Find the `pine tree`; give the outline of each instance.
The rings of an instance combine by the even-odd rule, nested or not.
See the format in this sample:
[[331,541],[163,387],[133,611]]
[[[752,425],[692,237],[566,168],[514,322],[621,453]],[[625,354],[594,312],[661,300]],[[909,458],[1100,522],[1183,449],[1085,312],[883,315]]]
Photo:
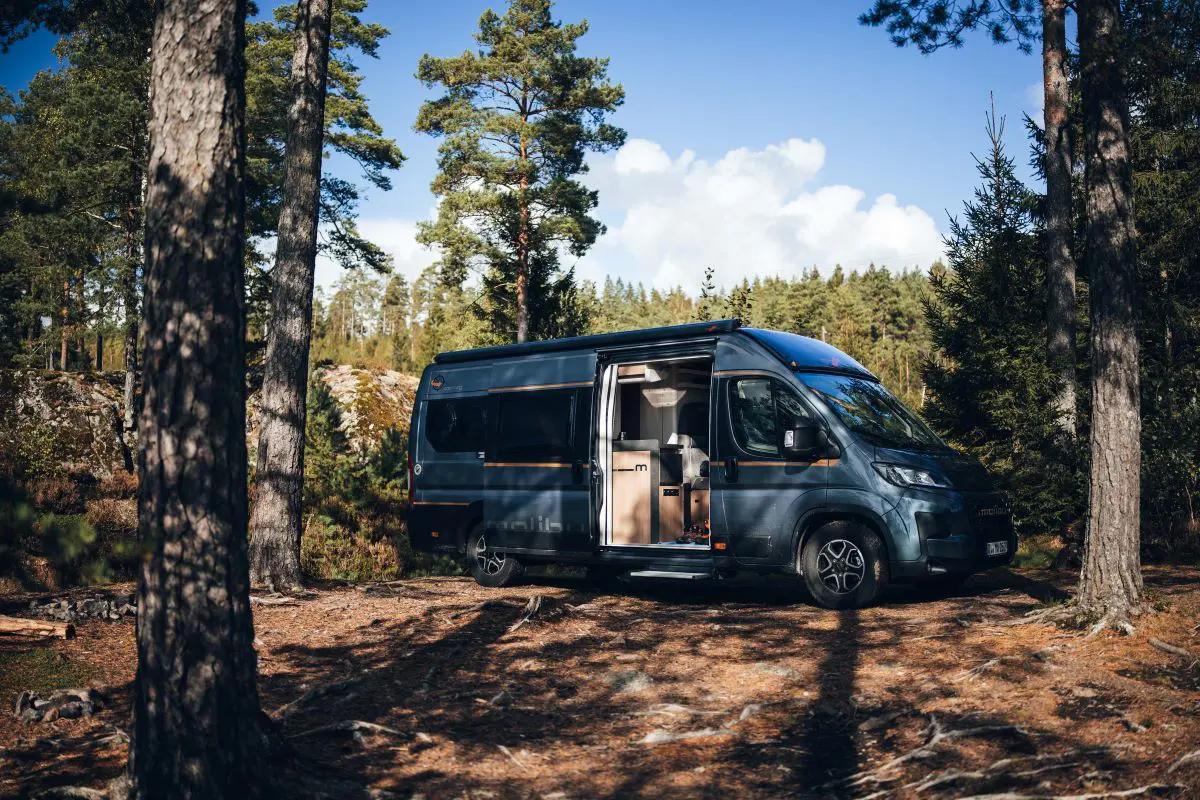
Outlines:
[[134,715],[129,769],[133,798],[229,798],[255,796],[270,777],[261,768],[267,745],[258,695],[247,552],[247,481],[242,250],[244,246],[242,164],[244,6],[241,2],[212,5],[195,0],[161,0],[154,30],[146,232],[144,399],[138,438],[140,544],[145,548],[138,587],[137,670],[133,694]]
[[579,321],[572,271],[560,272],[559,247],[579,258],[605,229],[591,214],[598,197],[575,178],[586,170],[585,153],[611,150],[624,142],[624,132],[603,120],[623,102],[623,89],[607,81],[608,59],[577,57],[577,42],[587,31],[587,23],[565,24],[553,20],[551,0],[511,0],[503,17],[490,10],[482,15],[476,39],[481,49],[445,59],[424,55],[416,75],[428,88],[442,87],[446,94],[421,106],[415,129],[444,139],[439,149],[439,172],[431,187],[441,199],[437,220],[422,225],[419,241],[442,247],[443,282],[460,285],[472,269],[482,274],[486,301],[480,309],[500,338],[519,341],[575,331]]
[[930,0],[924,3],[907,0],[876,0],[870,10],[859,17],[863,25],[884,26],[896,46],[914,45],[925,55],[946,46],[957,48],[963,46],[967,32],[982,28],[995,44],[1015,42],[1022,51],[1030,53],[1040,31],[1042,48],[1044,125],[1042,156],[1039,165],[1047,183],[1044,247],[1048,265],[1044,306],[1047,319],[1046,358],[1055,373],[1059,388],[1052,402],[1059,414],[1059,428],[1070,438],[1074,438],[1076,413],[1075,292],[1076,263],[1069,246],[1073,238],[1072,224],[1071,175],[1072,156],[1067,113],[1069,101],[1066,34],[1066,0]]
[[275,266],[272,272],[271,311],[260,405],[261,425],[251,522],[250,569],[252,583],[270,585],[279,591],[295,590],[303,585],[300,570],[301,506],[304,469],[304,437],[313,295],[318,233],[322,147],[333,0],[299,0],[295,20],[296,34],[290,84],[290,105]]
[[1092,383],[1091,452],[1088,529],[1078,599],[1081,614],[1099,621],[1095,624],[1131,631],[1131,617],[1143,611],[1143,588],[1140,565],[1140,484],[1141,456],[1140,373],[1136,322],[1134,312],[1136,239],[1129,143],[1129,108],[1125,82],[1125,49],[1119,0],[1094,0],[1080,6],[1080,61],[1085,149],[1085,195],[1091,322]]

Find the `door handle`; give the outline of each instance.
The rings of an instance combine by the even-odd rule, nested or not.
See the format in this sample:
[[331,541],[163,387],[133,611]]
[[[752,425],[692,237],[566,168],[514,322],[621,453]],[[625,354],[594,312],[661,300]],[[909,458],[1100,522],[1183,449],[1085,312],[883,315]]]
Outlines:
[[738,463],[735,457],[730,456],[724,459],[724,464],[725,478],[727,482],[736,482],[738,478]]

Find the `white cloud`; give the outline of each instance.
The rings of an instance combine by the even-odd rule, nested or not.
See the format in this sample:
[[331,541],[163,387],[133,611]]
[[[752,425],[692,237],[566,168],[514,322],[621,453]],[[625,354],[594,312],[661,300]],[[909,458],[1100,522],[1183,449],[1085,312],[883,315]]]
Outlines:
[[1044,110],[1044,87],[1041,81],[1026,86],[1025,93],[1025,99],[1028,106],[1031,116],[1040,117]]
[[[394,273],[404,275],[410,282],[420,274],[422,270],[438,258],[437,252],[416,241],[417,225],[415,221],[397,217],[363,217],[358,220],[357,226],[360,234],[392,256]],[[328,289],[343,274],[343,270],[330,258],[322,256],[317,260],[316,277],[317,284]]]
[[[865,268],[871,262],[893,268],[927,266],[943,254],[942,239],[932,218],[918,206],[902,205],[894,194],[882,194],[869,201],[863,190],[844,185],[819,185],[827,148],[819,140],[792,139],[760,149],[737,148],[711,163],[686,150],[674,157],[655,141],[633,138],[615,153],[592,157],[585,181],[600,192],[599,214],[609,230],[576,265],[577,276],[601,282],[608,275],[664,289],[680,285],[689,293],[697,293],[705,267],[712,266],[720,285],[728,286],[748,275],[797,276],[815,264],[826,275],[839,263],[848,270]],[[397,269],[411,279],[436,259],[436,252],[416,243],[416,222],[403,218],[365,217],[359,220],[360,232],[392,255]],[[341,271],[328,262],[318,265],[318,283],[328,287]]]
[[706,266],[714,266],[719,284],[729,285],[748,274],[796,276],[814,264],[827,275],[838,262],[848,269],[862,269],[872,262],[893,267],[926,266],[942,254],[941,238],[933,219],[919,207],[901,205],[894,194],[881,194],[868,204],[864,191],[845,185],[815,185],[825,160],[825,146],[818,140],[793,139],[758,150],[739,147],[711,164],[687,150],[673,159],[659,144],[645,139],[632,139],[615,153],[592,158],[586,181],[600,192],[600,215],[608,225],[608,232],[576,267],[580,275],[600,282],[606,274],[640,281],[663,289],[677,284],[694,293]]

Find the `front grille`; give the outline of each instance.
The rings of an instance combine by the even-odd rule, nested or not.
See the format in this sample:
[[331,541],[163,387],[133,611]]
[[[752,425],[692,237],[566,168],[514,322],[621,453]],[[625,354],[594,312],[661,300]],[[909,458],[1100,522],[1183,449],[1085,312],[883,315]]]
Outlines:
[[1012,541],[1014,530],[1012,514],[1007,505],[997,502],[991,502],[976,506],[970,509],[971,526],[977,540],[982,542],[1005,541]]

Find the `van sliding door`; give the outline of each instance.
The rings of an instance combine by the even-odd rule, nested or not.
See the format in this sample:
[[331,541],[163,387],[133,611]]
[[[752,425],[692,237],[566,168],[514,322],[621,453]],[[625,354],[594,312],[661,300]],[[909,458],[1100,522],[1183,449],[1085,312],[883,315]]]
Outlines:
[[[543,553],[549,555],[590,552],[592,547],[590,455],[595,364],[595,356],[582,354],[560,359],[540,359],[535,363],[495,370],[491,394],[490,432],[485,464],[485,494],[484,511],[489,547],[512,553]],[[562,362],[552,381],[516,383],[511,381],[518,376],[527,380],[545,375],[546,362]],[[577,376],[583,379],[561,380]]]

